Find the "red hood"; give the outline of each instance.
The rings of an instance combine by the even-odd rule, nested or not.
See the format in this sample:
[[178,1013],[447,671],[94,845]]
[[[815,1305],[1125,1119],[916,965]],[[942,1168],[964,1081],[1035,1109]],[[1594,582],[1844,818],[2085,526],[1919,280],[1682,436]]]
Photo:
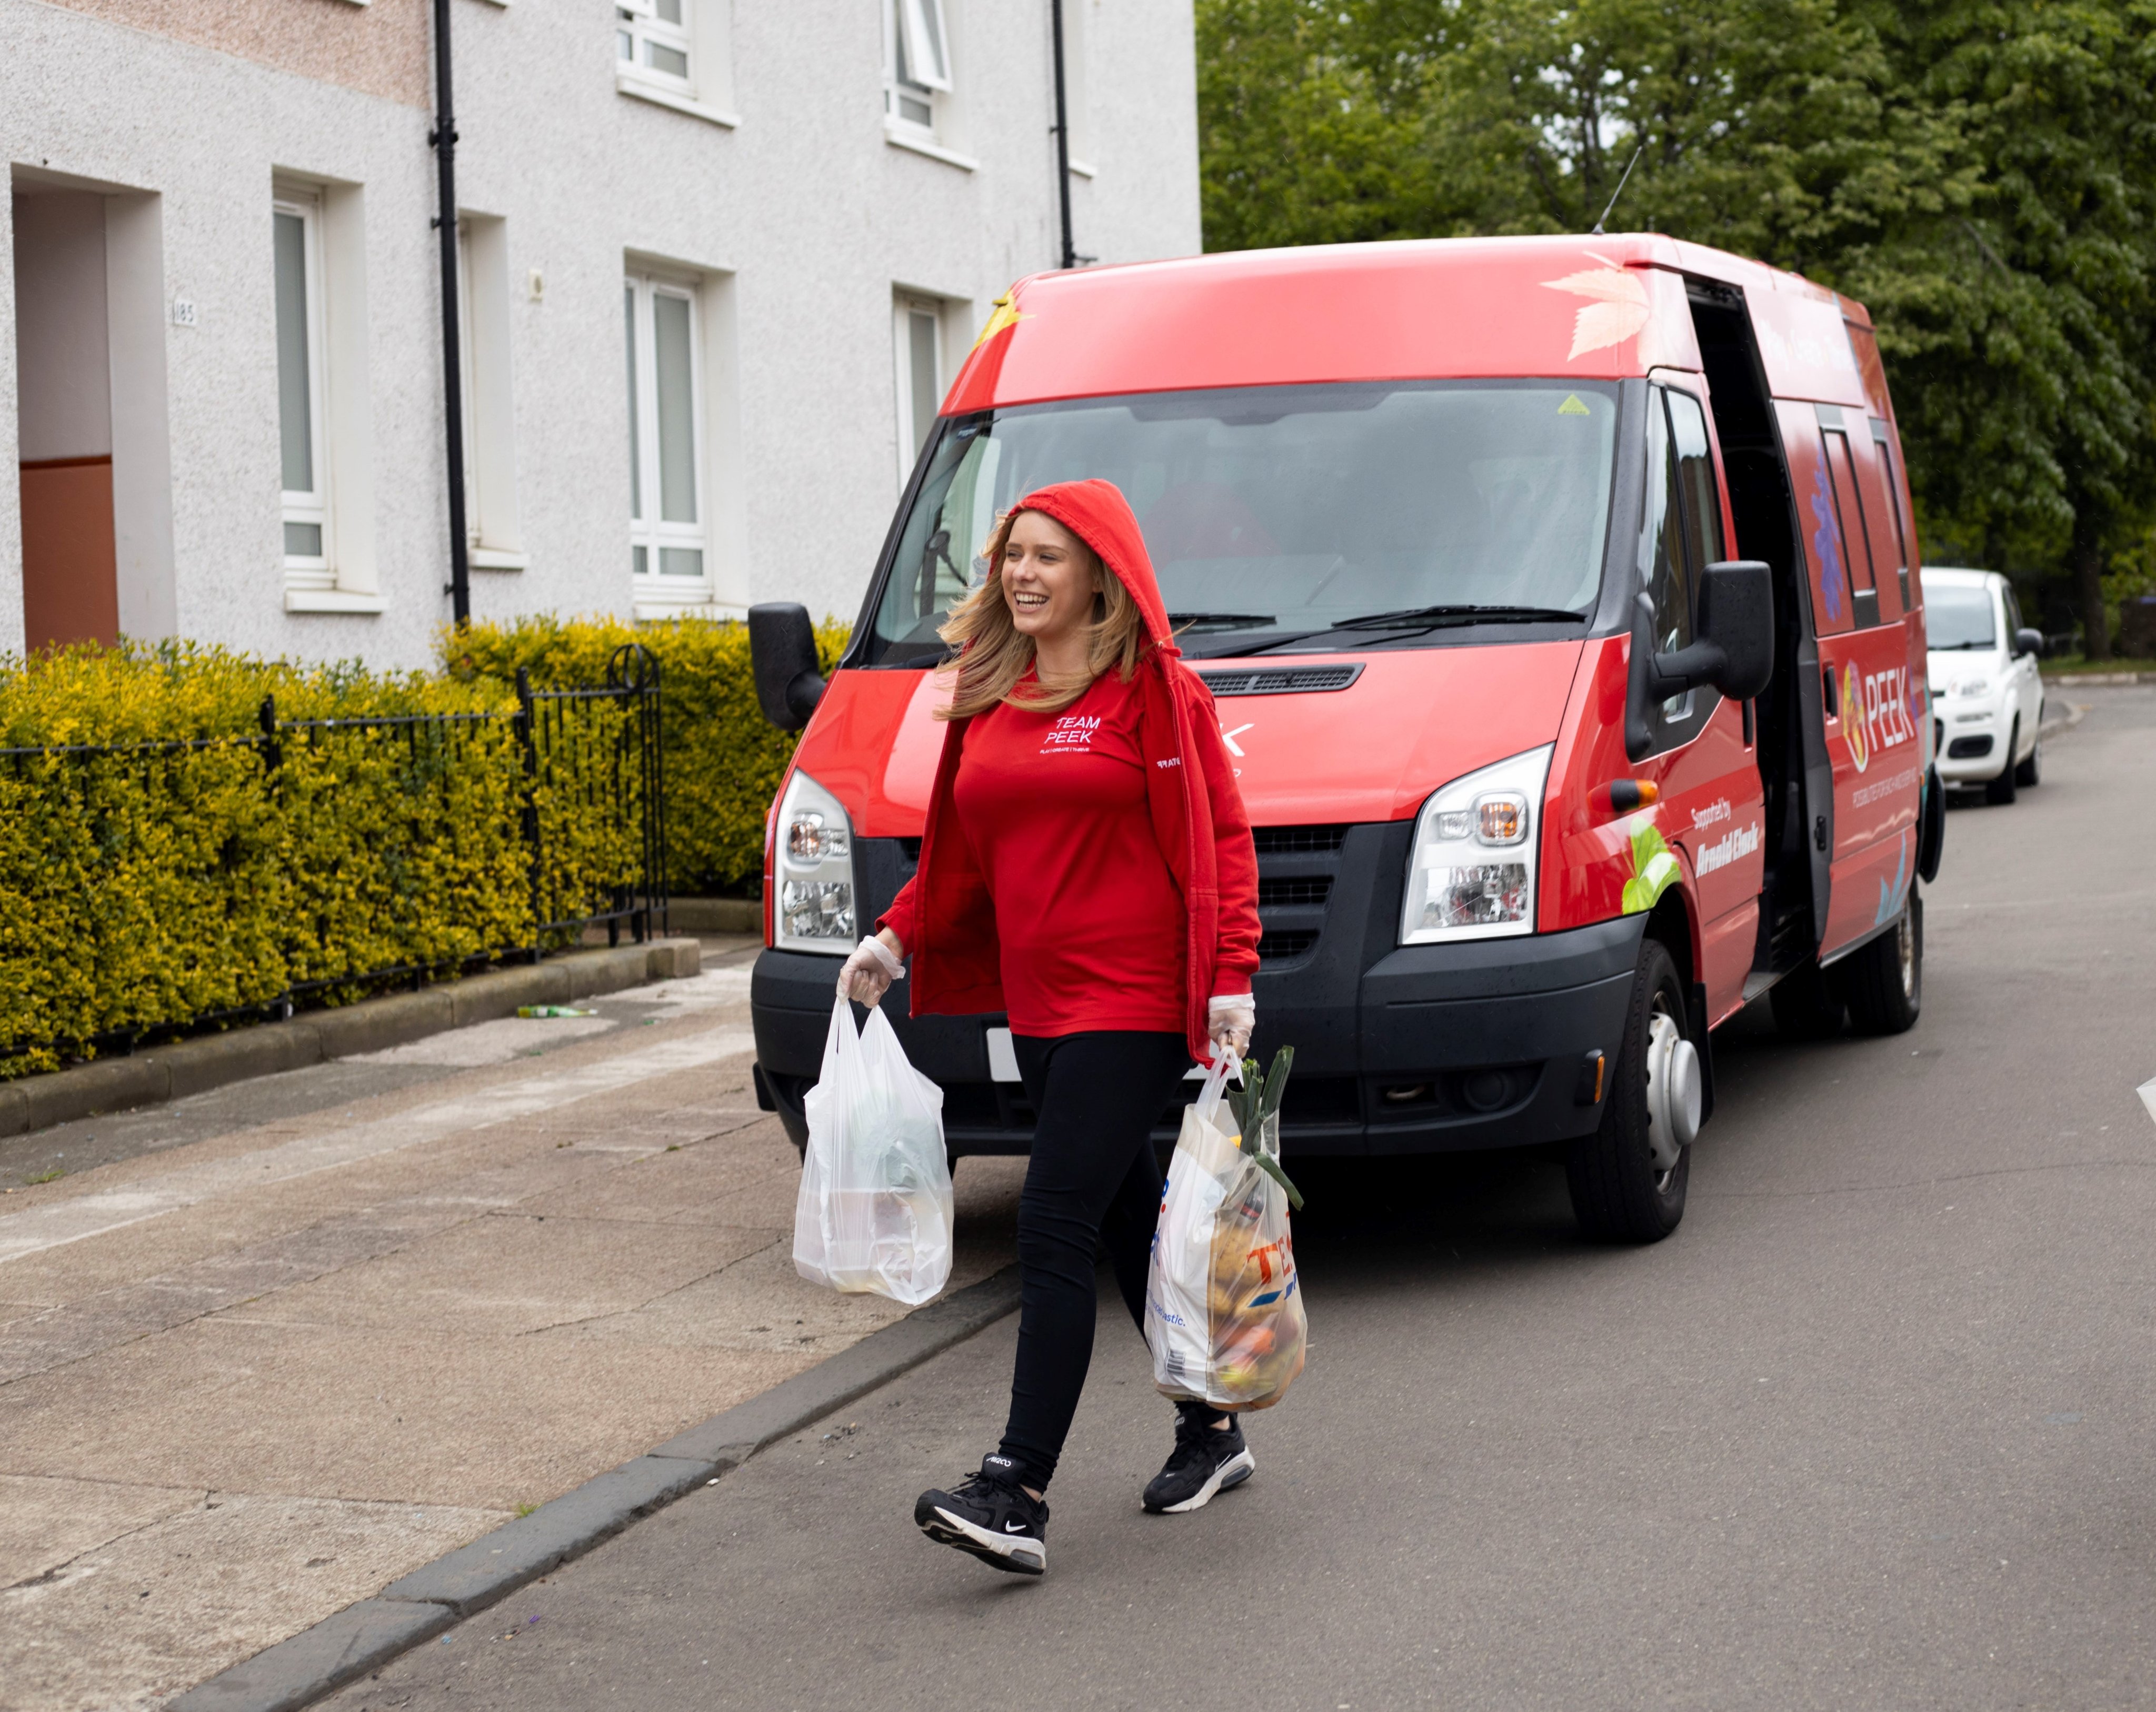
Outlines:
[[1105,480],[1089,479],[1053,484],[1034,491],[1017,502],[1012,512],[1036,511],[1052,518],[1083,539],[1136,599],[1144,616],[1149,637],[1166,655],[1178,654],[1139,523],[1119,487]]

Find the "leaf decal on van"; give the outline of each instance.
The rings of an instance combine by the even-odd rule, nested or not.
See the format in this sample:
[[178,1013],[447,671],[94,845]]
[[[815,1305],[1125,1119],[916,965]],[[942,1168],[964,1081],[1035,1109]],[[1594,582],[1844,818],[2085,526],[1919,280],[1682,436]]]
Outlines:
[[1616,345],[1639,332],[1650,318],[1650,301],[1645,285],[1634,273],[1612,267],[1583,270],[1543,284],[1544,287],[1597,301],[1576,311],[1573,342],[1566,360],[1573,360],[1584,353]]
[[1651,908],[1668,887],[1678,879],[1681,870],[1656,826],[1644,820],[1633,825],[1630,843],[1633,874],[1624,885],[1621,901],[1624,913],[1641,913]]

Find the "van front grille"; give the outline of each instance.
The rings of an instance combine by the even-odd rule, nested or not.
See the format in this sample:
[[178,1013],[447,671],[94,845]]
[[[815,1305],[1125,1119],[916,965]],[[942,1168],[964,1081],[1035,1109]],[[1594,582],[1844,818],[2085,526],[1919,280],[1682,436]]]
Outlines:
[[1262,962],[1282,960],[1302,955],[1314,947],[1319,936],[1316,930],[1265,932],[1260,938],[1257,952]]
[[1256,855],[1260,856],[1337,851],[1342,846],[1348,827],[1343,825],[1256,827],[1252,830]]
[[1333,881],[1331,875],[1311,877],[1260,877],[1259,889],[1259,907],[1262,908],[1290,906],[1322,906],[1327,901]]

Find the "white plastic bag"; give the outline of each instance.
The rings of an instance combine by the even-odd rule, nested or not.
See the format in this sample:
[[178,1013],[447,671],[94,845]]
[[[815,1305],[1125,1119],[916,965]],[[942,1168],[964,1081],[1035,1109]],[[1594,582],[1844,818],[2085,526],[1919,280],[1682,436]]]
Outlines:
[[[1205,1401],[1220,1407],[1261,1409],[1276,1403],[1303,1368],[1307,1327],[1294,1262],[1286,1192],[1240,1146],[1232,1113],[1221,1097],[1231,1062],[1223,1058],[1208,1073],[1197,1101],[1186,1109],[1163,1195],[1149,1268],[1146,1329],[1157,1389],[1173,1398]],[[1276,1145],[1276,1117],[1265,1120],[1273,1134],[1263,1139]]]
[[843,998],[835,1003],[819,1082],[804,1098],[809,1134],[796,1208],[794,1260],[801,1277],[843,1292],[880,1293],[911,1306],[926,1302],[944,1288],[952,1264],[953,1197],[941,1118],[942,1089],[912,1068],[880,1008],[870,1008],[867,1026],[856,1033],[850,1005]]

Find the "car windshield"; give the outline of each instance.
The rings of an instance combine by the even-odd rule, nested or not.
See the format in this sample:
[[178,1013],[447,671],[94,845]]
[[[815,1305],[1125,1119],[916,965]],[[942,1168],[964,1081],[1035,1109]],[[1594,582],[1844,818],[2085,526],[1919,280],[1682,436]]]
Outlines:
[[952,419],[942,424],[877,604],[865,663],[906,664],[942,657],[937,630],[952,603],[987,573],[980,552],[998,514],[1030,491],[1055,481],[1097,476],[1120,486],[1140,520],[1168,610],[1188,654],[1218,657],[1312,637],[1308,647],[1453,640],[1496,623],[1576,623],[1593,609],[1599,586],[1616,440],[1618,387],[1570,382],[1522,381],[1307,386],[1167,393],[1014,408]]
[[1988,588],[1933,586],[1926,590],[1925,623],[1928,649],[1934,650],[1989,650],[1997,646],[1993,594]]

